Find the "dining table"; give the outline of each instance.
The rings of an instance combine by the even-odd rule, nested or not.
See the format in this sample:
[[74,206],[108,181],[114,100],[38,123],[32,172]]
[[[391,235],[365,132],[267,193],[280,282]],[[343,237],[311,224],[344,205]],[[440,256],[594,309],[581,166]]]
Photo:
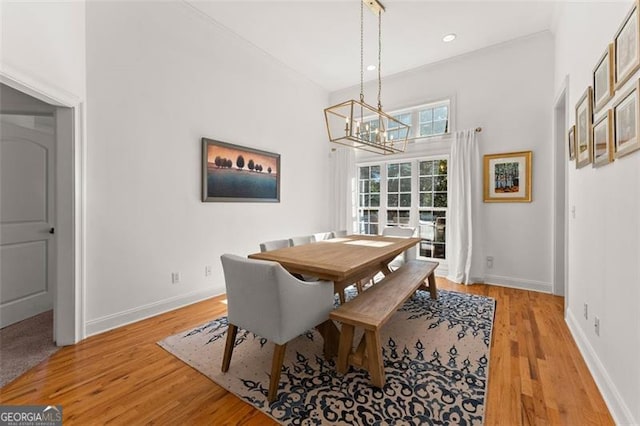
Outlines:
[[386,275],[391,272],[388,265],[397,256],[420,242],[421,238],[409,238],[354,234],[349,236],[330,239],[307,244],[251,254],[249,258],[279,262],[290,273],[316,277],[319,280],[325,280],[334,282],[334,292],[339,295],[341,303],[345,302],[344,289],[351,285],[370,278],[380,272]]

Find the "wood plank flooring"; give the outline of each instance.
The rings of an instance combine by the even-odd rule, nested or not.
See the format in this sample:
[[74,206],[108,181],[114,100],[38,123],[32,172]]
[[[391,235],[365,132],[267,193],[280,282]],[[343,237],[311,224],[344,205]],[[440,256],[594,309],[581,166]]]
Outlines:
[[[64,348],[49,359],[0,390],[0,404],[62,404],[65,425],[124,424],[203,424],[254,425],[275,424],[270,418],[243,402],[156,345],[163,338],[192,327],[225,313],[224,297],[218,297],[92,337],[74,346]],[[490,296],[497,300],[497,306],[489,371],[489,385],[485,421],[486,425],[613,425],[613,420],[563,320],[563,299],[552,295],[486,285],[460,286],[438,278],[438,288]]]

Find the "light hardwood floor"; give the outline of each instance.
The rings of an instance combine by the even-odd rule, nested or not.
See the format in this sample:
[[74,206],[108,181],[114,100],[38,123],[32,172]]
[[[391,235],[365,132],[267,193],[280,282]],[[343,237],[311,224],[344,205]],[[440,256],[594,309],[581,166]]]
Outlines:
[[[52,357],[2,389],[0,404],[62,404],[65,425],[122,424],[245,424],[252,425],[275,424],[270,418],[243,402],[156,345],[163,338],[192,327],[225,313],[226,305],[218,297],[89,338],[74,346],[64,348]],[[552,424],[577,425],[614,424],[610,414],[563,320],[563,299],[552,295],[486,285],[462,286],[438,279],[438,288],[491,296],[497,300],[497,305],[489,371],[489,386],[485,421],[487,425],[525,425]]]

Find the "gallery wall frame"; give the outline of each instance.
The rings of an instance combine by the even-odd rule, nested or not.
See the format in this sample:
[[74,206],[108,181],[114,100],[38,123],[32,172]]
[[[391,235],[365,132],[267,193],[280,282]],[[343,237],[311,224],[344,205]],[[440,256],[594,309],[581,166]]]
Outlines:
[[523,151],[517,152],[484,155],[483,180],[483,184],[484,202],[490,203],[507,202],[532,202],[532,151]]
[[593,130],[593,164],[592,162],[593,167],[600,167],[613,161],[614,157],[613,124],[613,109],[609,109],[600,117],[594,121]]
[[613,106],[614,134],[615,158],[619,158],[640,149],[640,139],[638,136],[640,133],[639,109],[640,105],[640,80],[639,80],[623,94]]
[[568,143],[569,160],[575,160],[576,156],[575,135],[575,130],[576,126],[572,125],[568,133],[567,139]]
[[592,149],[592,134],[593,104],[592,97],[593,92],[590,85],[585,91],[576,105],[575,111],[575,115],[576,130],[575,134],[576,148],[576,167],[581,168],[591,163],[592,159],[591,155]]
[[593,95],[593,99],[594,105],[593,110],[595,114],[614,96],[615,92],[614,77],[615,65],[614,56],[615,58],[614,48],[615,50],[614,43],[610,43],[598,61],[592,73]]
[[639,10],[640,0],[634,0],[630,10],[623,20],[614,38],[614,45],[615,65],[614,80],[616,90],[620,89],[625,82],[640,68],[640,27]]
[[202,138],[202,202],[280,202],[280,181],[281,171],[279,154],[205,138]]

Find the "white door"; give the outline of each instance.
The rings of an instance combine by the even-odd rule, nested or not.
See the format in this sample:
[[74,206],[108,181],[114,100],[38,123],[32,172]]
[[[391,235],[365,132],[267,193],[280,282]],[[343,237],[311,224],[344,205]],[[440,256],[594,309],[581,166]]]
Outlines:
[[7,123],[0,123],[0,328],[53,308],[53,288],[55,275],[54,228],[55,135]]

